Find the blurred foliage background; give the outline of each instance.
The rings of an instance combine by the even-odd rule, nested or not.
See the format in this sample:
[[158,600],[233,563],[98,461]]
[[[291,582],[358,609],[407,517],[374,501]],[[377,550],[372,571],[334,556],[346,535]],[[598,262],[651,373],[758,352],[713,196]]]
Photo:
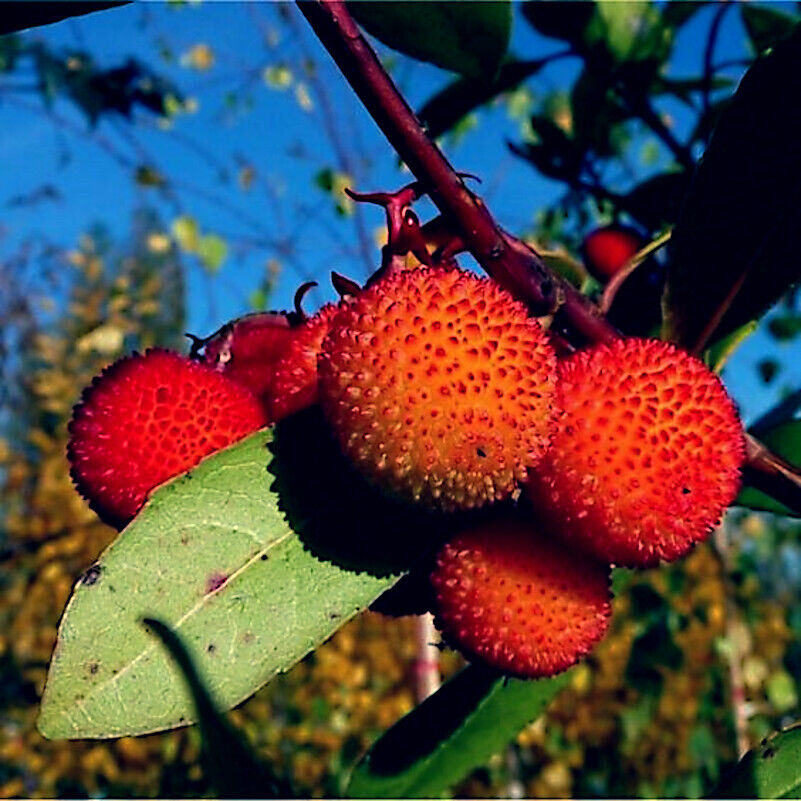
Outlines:
[[[66,422],[81,390],[102,367],[127,352],[157,344],[181,349],[200,283],[213,293],[229,260],[256,259],[260,266],[237,291],[246,308],[274,307],[300,279],[321,276],[317,266],[303,266],[308,237],[295,223],[304,213],[330,234],[314,265],[349,258],[355,278],[377,261],[380,237],[362,210],[343,198],[341,187],[401,171],[363,161],[350,135],[350,114],[335,106],[320,57],[301,33],[294,7],[258,8],[266,45],[252,65],[236,61],[220,113],[247,118],[254,80],[278,93],[290,91],[300,114],[316,113],[328,144],[303,175],[309,200],[292,206],[269,181],[262,189],[286,225],[253,223],[248,234],[229,235],[192,206],[200,194],[221,214],[226,205],[250,215],[247,196],[262,177],[257,161],[238,154],[221,166],[212,141],[192,145],[227,176],[211,189],[191,185],[165,154],[163,167],[135,137],[152,124],[190,137],[194,99],[175,75],[201,75],[211,82],[231,41],[194,41],[176,53],[152,12],[142,12],[143,31],[157,31],[163,58],[151,65],[121,53],[114,65],[99,64],[86,47],[64,47],[35,32],[0,38],[0,114],[22,114],[24,104],[39,108],[62,137],[86,137],[83,147],[103,149],[138,193],[125,230],[102,225],[103,209],[81,222],[84,233],[65,243],[43,233],[59,186],[47,183],[6,198],[7,207],[41,210],[37,230],[4,230],[0,258],[0,428],[0,797],[202,796],[210,791],[198,762],[199,742],[195,729],[107,742],[46,742],[34,724],[58,622],[75,580],[116,533],[98,522],[72,488],[65,458]],[[734,510],[714,538],[670,569],[616,574],[613,630],[547,709],[513,744],[455,790],[456,796],[702,797],[743,750],[801,715],[801,525],[792,519]],[[717,118],[751,59],[795,30],[796,6],[671,4],[612,3],[613,12],[582,4],[566,13],[559,3],[515,6],[515,26],[527,26],[531,51],[506,60],[492,79],[458,78],[438,71],[439,86],[418,104],[430,130],[453,149],[498,132],[489,123],[499,112],[514,129],[507,149],[515,170],[524,166],[551,183],[547,201],[527,205],[518,229],[547,251],[550,262],[590,293],[600,291],[581,265],[581,240],[593,226],[624,221],[650,240],[676,222],[680,200]],[[416,650],[413,618],[390,619],[369,611],[340,630],[330,641],[229,715],[256,749],[310,797],[342,795],[348,771],[370,742],[415,705]],[[798,389],[786,353],[801,331],[797,292],[790,291],[753,336],[749,361],[733,362],[733,386],[762,386],[773,403]],[[620,293],[613,312],[624,329],[650,331],[658,322],[658,304],[641,302],[665,272],[659,257],[644,275],[648,283]],[[696,72],[675,73],[677,43],[690,41],[702,56]],[[384,51],[399,81],[419,94],[411,61]],[[736,22],[736,55],[717,56],[717,38]],[[462,665],[458,655],[442,652],[439,668],[445,678]],[[547,73],[547,66],[572,60],[573,71]],[[203,5],[179,13],[204,14]],[[691,23],[694,39],[680,38]]]

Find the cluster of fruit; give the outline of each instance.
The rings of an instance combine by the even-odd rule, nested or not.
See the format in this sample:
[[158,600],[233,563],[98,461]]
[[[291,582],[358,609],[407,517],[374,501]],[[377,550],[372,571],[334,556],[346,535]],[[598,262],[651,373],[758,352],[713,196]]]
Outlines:
[[663,341],[630,338],[587,348],[557,361],[547,330],[495,282],[458,269],[428,268],[394,272],[307,319],[275,314],[247,317],[219,331],[193,360],[158,349],[124,359],[106,370],[86,391],[71,420],[70,462],[77,487],[101,516],[119,526],[131,518],[157,485],[254,430],[318,402],[344,455],[369,482],[394,498],[447,513],[497,504],[498,511],[440,546],[429,575],[437,622],[446,640],[472,657],[514,676],[554,675],[587,654],[606,632],[610,611],[609,571],[612,564],[643,567],[680,557],[709,534],[737,493],[745,442],[737,411],[718,378],[696,359]]

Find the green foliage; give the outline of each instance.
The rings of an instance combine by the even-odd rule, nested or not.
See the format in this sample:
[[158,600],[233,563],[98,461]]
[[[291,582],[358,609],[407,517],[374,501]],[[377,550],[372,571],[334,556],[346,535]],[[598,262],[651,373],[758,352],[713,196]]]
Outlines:
[[[760,426],[754,431],[763,443],[775,453],[792,464],[801,465],[801,421],[791,420],[771,427]],[[783,504],[760,491],[752,487],[745,487],[741,492],[736,501],[737,505],[760,511],[767,511],[790,516],[801,516],[798,512],[790,509]]]
[[788,93],[801,89],[801,61],[798,57],[801,35],[797,32],[749,69],[731,103],[724,110],[704,158],[698,169],[670,243],[671,257],[666,298],[666,336],[692,348],[718,313],[722,316],[715,330],[717,337],[726,335],[765,311],[800,277],[796,232],[801,221],[798,187],[801,183],[801,154],[797,146],[801,132],[801,119],[787,102]]
[[352,15],[367,31],[389,46],[405,54],[469,77],[479,77],[490,81],[498,69],[507,49],[511,30],[512,8],[509,0],[494,1],[482,0],[422,0],[416,3],[398,2],[394,0],[360,0],[348,3]]
[[[39,728],[48,738],[109,737],[160,730],[196,720],[195,706],[179,674],[138,623],[142,617],[160,617],[181,634],[200,673],[220,704],[228,708],[244,700],[273,676],[291,666],[394,582],[398,574],[380,575],[344,569],[313,554],[286,523],[268,469],[271,432],[262,432],[212,457],[186,475],[164,486],[77,585],[62,622],[39,720]],[[298,590],[315,586],[315,592]]]
[[797,798],[801,789],[801,727],[793,727],[764,740],[758,747],[748,752],[739,763],[736,768],[722,783],[713,797],[728,798]]
[[491,756],[502,749],[524,727],[542,714],[547,704],[569,679],[568,672],[547,680],[529,681],[505,678],[478,666],[473,666],[464,670],[389,730],[373,747],[356,769],[348,787],[349,797],[382,798],[411,797],[440,797],[472,770],[485,764]]
[[726,336],[720,339],[705,352],[705,360],[708,366],[716,372],[720,372],[728,360],[742,343],[748,337],[758,328],[758,320],[752,320],[736,329]]
[[512,89],[537,73],[551,60],[545,58],[532,61],[508,61],[502,65],[492,81],[488,81],[485,77],[463,77],[456,80],[430,98],[419,111],[418,116],[425,126],[430,137],[436,138],[450,131],[473,111],[493,99],[501,93]]

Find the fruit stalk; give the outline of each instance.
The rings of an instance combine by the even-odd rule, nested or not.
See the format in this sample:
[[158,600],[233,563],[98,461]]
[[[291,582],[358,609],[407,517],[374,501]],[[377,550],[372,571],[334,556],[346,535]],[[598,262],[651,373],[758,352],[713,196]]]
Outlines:
[[[553,330],[582,342],[610,342],[620,335],[593,303],[565,281],[550,271],[536,252],[523,242],[500,228],[485,205],[470,191],[425,130],[353,20],[343,0],[297,0],[297,4],[315,33],[390,143],[431,197],[435,204],[457,229],[469,250],[486,272],[537,314],[554,313]],[[748,434],[745,478],[750,483],[801,514],[801,471],[778,457],[754,437]]]

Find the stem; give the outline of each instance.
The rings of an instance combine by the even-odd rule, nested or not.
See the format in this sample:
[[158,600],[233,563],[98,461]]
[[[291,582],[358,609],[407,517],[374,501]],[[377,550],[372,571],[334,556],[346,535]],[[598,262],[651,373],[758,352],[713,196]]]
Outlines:
[[416,700],[418,704],[438,690],[441,682],[439,666],[439,651],[435,644],[439,640],[439,635],[434,625],[433,615],[426,613],[415,618],[415,635],[416,657],[414,662],[415,688]]
[[569,284],[551,273],[532,249],[500,228],[482,202],[472,194],[439,149],[429,138],[420,122],[397,89],[370,46],[364,38],[341,0],[299,0],[298,6],[354,90],[398,154],[421,183],[441,212],[459,228],[468,249],[489,275],[527,304],[534,313],[544,314],[556,311],[584,341],[610,341],[619,335],[590,302]]
[[668,242],[673,230],[669,230],[648,244],[632,256],[613,276],[605,288],[599,303],[600,310],[605,314],[609,312],[619,289],[632,272],[644,262],[650,255],[658,250]]
[[735,591],[731,577],[735,567],[726,523],[725,519],[713,534],[712,543],[720,565],[725,594],[725,636],[731,647],[728,657],[730,700],[738,760],[751,748],[748,728],[749,710],[746,700],[745,687],[742,664],[744,655],[739,645],[738,629],[743,625],[742,618],[737,602]]
[[[489,275],[519,299],[527,303],[533,314],[554,313],[553,330],[584,342],[611,342],[620,335],[595,305],[568,283],[550,271],[536,252],[523,242],[502,230],[482,202],[470,192],[439,149],[430,139],[354,22],[342,0],[297,0],[299,8],[389,142],[429,194],[435,204],[458,230],[467,248]],[[745,476],[751,484],[801,513],[801,471],[777,457],[756,439],[749,435]],[[681,162],[687,161],[687,153],[682,153]]]

